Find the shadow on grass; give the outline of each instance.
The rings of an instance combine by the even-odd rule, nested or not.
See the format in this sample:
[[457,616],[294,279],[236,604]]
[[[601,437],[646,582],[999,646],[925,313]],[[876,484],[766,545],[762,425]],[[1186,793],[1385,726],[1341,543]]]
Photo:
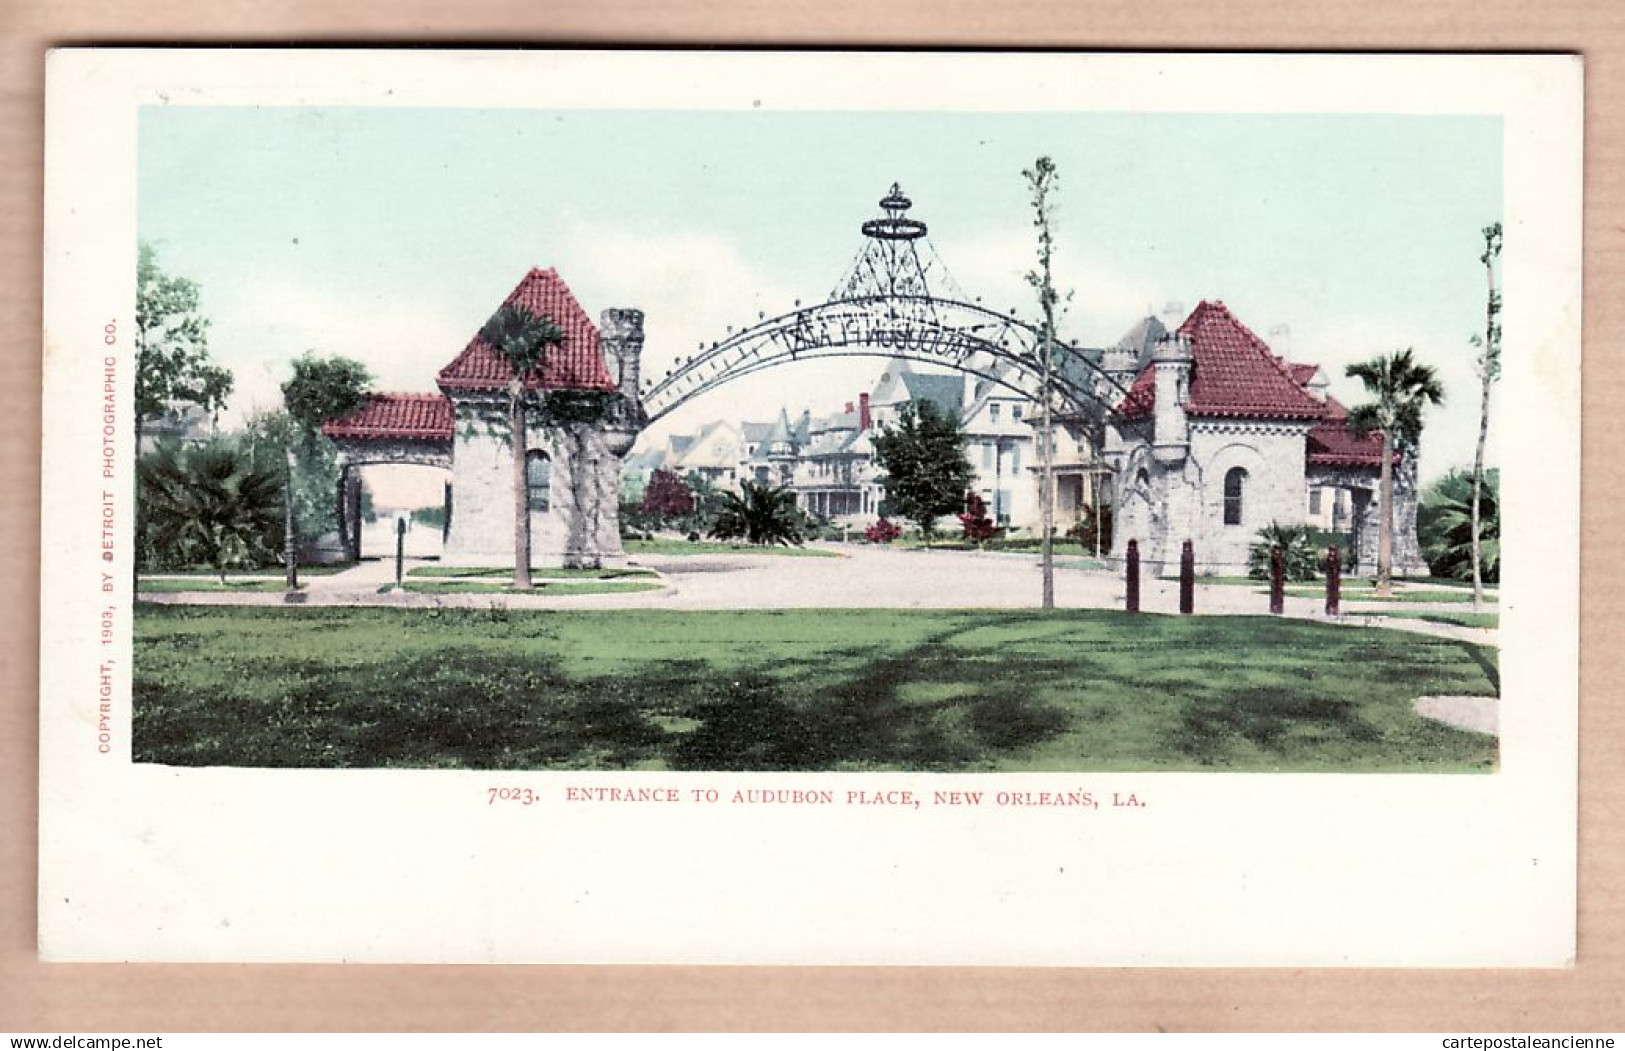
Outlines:
[[216,696],[186,697],[169,682],[143,677],[136,683],[135,760],[183,765],[508,768],[620,768],[656,764],[684,770],[761,771],[880,766],[926,769],[958,766],[1027,747],[1070,728],[1068,713],[1032,699],[1039,679],[1059,678],[1067,669],[1061,662],[1029,662],[1018,679],[1000,662],[951,653],[942,638],[976,626],[971,624],[895,655],[845,654],[820,672],[808,666],[782,678],[746,671],[726,672],[701,660],[668,661],[595,677],[572,677],[553,656],[499,656],[489,652],[442,652],[398,664],[358,663],[349,667],[259,663]]
[[[1469,644],[1277,621],[969,612],[677,616],[669,614],[518,614],[503,609],[430,611],[409,617],[389,611],[192,611],[153,607],[137,635],[134,743],[136,761],[188,766],[750,770],[1205,769],[1323,769],[1340,764],[1493,764],[1494,746],[1413,715],[1407,701],[1418,693],[1479,693],[1496,680],[1494,650]],[[1361,681],[1350,669],[1383,668],[1382,681]]]

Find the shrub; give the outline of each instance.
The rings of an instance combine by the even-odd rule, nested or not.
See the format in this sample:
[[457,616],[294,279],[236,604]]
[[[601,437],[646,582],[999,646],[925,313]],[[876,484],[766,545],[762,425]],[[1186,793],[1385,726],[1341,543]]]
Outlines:
[[969,492],[966,498],[966,511],[958,516],[962,526],[963,538],[980,546],[997,535],[998,529],[988,516],[986,502],[976,492]]
[[1096,550],[1097,528],[1100,532],[1099,541],[1100,551],[1107,552],[1111,549],[1113,521],[1110,507],[1098,509],[1092,506],[1085,506],[1082,518],[1071,526],[1065,534],[1067,538],[1076,542],[1088,553],[1092,554]]
[[1278,545],[1282,551],[1286,580],[1307,581],[1316,579],[1322,560],[1321,554],[1310,541],[1309,530],[1305,527],[1273,523],[1258,531],[1256,540],[1249,550],[1248,576],[1255,579],[1269,579],[1271,571],[1271,551]]
[[866,539],[872,543],[888,544],[898,539],[902,534],[902,530],[886,517],[882,517],[866,528],[864,534]]

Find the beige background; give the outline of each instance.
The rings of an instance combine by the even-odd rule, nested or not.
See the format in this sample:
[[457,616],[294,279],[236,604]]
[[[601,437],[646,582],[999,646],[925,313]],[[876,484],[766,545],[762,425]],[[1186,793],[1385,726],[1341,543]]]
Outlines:
[[[1580,966],[1566,973],[818,970],[41,966],[33,961],[36,595],[41,75],[44,47],[56,43],[330,39],[405,42],[426,33],[445,42],[851,43],[1107,46],[1462,48],[1583,50],[1588,57],[1588,366],[1586,378],[1587,534],[1604,537],[1614,508],[1601,506],[1620,470],[1605,455],[1613,425],[1601,408],[1620,381],[1598,367],[1619,308],[1594,293],[1610,284],[1603,267],[1617,255],[1619,183],[1605,175],[1619,135],[1607,135],[1621,91],[1607,77],[1624,41],[1625,17],[1548,4],[1540,24],[1520,22],[1517,4],[1365,5],[1358,23],[1327,3],[1294,14],[1298,24],[1263,23],[1264,9],[1215,4],[1182,18],[1146,3],[1129,12],[1089,5],[984,9],[946,20],[923,6],[891,4],[882,23],[867,25],[858,6],[710,8],[695,6],[517,9],[488,5],[456,26],[447,7],[399,8],[389,19],[353,4],[343,25],[314,7],[262,22],[224,6],[30,6],[5,14],[4,88],[8,281],[0,295],[9,377],[0,478],[9,498],[0,568],[15,590],[6,605],[16,646],[0,657],[6,703],[0,715],[6,837],[0,843],[0,1030],[50,1031],[217,1029],[560,1028],[1349,1028],[1551,1030],[1625,1027],[1620,960],[1621,893],[1611,885],[1620,868],[1621,778],[1603,764],[1620,754],[1620,716],[1606,705],[1619,661],[1595,629],[1584,630]],[[1609,622],[1617,576],[1589,545],[1583,616],[1592,625]]]

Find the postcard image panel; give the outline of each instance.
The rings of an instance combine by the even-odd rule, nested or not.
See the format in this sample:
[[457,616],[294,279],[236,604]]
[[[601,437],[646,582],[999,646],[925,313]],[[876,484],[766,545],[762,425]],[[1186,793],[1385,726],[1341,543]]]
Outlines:
[[48,80],[40,951],[58,960],[1562,966],[1574,956],[1581,65],[1567,57],[68,50],[52,55]]

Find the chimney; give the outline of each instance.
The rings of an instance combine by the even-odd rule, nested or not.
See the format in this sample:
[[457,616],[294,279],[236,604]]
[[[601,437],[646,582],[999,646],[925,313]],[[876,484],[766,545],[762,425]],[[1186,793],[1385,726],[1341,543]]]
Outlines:
[[1169,334],[1175,333],[1186,318],[1186,312],[1182,303],[1177,301],[1169,301],[1164,306],[1161,317],[1161,321],[1164,327]]
[[1290,326],[1286,324],[1277,324],[1270,328],[1268,334],[1268,344],[1273,352],[1285,360],[1290,360],[1291,352],[1291,333]]
[[600,340],[605,367],[630,407],[641,407],[639,387],[641,359],[644,344],[643,311],[631,308],[608,308],[601,313]]
[[859,432],[867,432],[871,427],[870,393],[864,392],[859,394]]
[[844,414],[850,415],[854,410],[854,403],[850,402],[845,402],[844,411],[843,409]]

